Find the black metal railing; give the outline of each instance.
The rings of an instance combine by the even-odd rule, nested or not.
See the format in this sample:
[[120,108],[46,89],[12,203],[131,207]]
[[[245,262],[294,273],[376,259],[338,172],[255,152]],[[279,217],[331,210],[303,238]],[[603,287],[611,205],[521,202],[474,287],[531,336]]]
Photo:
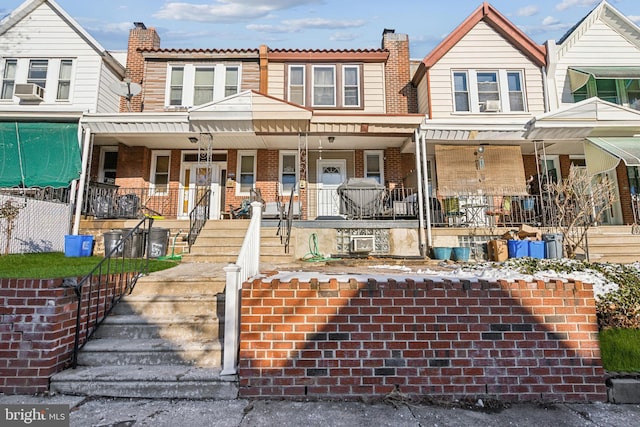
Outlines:
[[187,239],[188,241],[189,251],[209,217],[211,190],[206,190],[199,199],[194,207],[189,213],[190,227]]
[[[294,208],[297,202],[294,198],[295,189],[292,187],[289,198],[289,202],[282,205],[280,211],[280,215],[277,232],[277,235],[280,235],[281,243],[284,247],[285,253],[289,254],[289,249],[291,234],[293,219],[295,215],[295,211]],[[284,202],[280,201],[281,205]]]
[[83,215],[88,216],[93,216],[97,218],[140,218],[144,216],[161,216],[171,218],[178,218],[182,206],[181,199],[187,200],[192,198],[193,194],[197,194],[198,188],[186,189],[168,187],[158,188],[128,188],[102,183],[90,182],[87,186],[83,207]]
[[29,188],[13,187],[11,188],[0,188],[0,194],[5,195],[19,197],[41,201],[46,201],[65,204],[69,203],[71,192],[69,187],[63,188],[43,187],[45,188]]
[[132,291],[138,279],[149,271],[149,253],[144,249],[145,243],[144,235],[150,231],[153,223],[153,218],[144,218],[137,225],[121,237],[109,250],[105,249],[105,257],[93,268],[91,272],[77,282],[73,279],[67,279],[64,285],[73,288],[78,300],[75,314],[76,318],[74,346],[71,365],[74,369],[77,365],[78,352],[84,345],[122,297]]

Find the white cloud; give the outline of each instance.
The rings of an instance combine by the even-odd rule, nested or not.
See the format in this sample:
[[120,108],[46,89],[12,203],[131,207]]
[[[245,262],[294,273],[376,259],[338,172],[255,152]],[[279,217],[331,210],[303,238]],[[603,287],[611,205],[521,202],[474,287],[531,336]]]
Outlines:
[[543,19],[542,24],[544,26],[551,26],[556,25],[560,23],[560,21],[554,17],[550,16],[548,16]]
[[253,31],[269,33],[294,33],[309,29],[339,29],[359,27],[365,25],[365,20],[345,21],[339,21],[320,18],[304,18],[302,19],[283,20],[279,25],[261,24],[251,24],[246,26],[246,28]]
[[355,40],[358,36],[357,34],[345,32],[337,32],[332,35],[328,38],[332,41],[351,41]]
[[562,11],[576,6],[581,7],[591,7],[600,2],[600,0],[562,0],[556,7],[557,10]]
[[208,4],[197,4],[186,2],[171,2],[167,3],[157,12],[153,16],[158,19],[181,20],[204,22],[224,22],[243,21],[267,16],[272,12],[309,4],[321,3],[321,0],[217,0]]
[[538,13],[539,10],[537,6],[533,5],[529,5],[521,8],[516,11],[516,16],[523,16],[527,17],[528,16],[532,16]]

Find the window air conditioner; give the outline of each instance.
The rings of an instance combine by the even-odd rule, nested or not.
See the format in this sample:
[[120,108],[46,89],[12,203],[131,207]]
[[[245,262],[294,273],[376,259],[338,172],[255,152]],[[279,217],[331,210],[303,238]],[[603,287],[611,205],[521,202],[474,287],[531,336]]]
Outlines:
[[496,112],[500,111],[500,101],[498,100],[488,100],[483,103],[484,107],[483,111],[486,112]]
[[374,251],[374,236],[353,236],[351,238],[350,253],[368,253]]
[[42,101],[44,97],[44,89],[38,85],[33,83],[29,83],[25,84],[15,84],[14,95],[19,98],[26,101]]

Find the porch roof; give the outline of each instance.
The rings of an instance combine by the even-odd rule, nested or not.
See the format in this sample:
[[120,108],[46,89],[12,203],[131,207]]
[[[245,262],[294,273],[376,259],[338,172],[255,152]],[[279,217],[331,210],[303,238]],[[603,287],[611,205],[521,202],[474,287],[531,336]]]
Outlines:
[[627,166],[640,166],[640,137],[611,137],[607,138],[597,137],[591,137],[585,145],[585,150],[587,170],[590,175],[593,175],[614,169],[618,164],[620,160],[623,160]]

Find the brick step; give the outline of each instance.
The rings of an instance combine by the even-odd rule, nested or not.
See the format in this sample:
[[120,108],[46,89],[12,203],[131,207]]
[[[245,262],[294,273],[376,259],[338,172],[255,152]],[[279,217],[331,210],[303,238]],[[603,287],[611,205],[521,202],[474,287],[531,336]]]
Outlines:
[[217,315],[222,318],[225,312],[217,313],[218,308],[220,308],[219,299],[215,296],[211,297],[195,296],[161,295],[140,295],[132,294],[124,297],[119,304],[114,307],[112,313],[119,315],[130,315],[135,314],[151,316],[157,316],[162,315],[171,316],[184,314],[193,315]]
[[221,341],[216,339],[200,342],[176,342],[160,339],[128,340],[108,339],[90,339],[78,354],[78,365],[85,366],[128,365],[180,365],[210,367],[220,367],[222,360],[222,351],[223,347]]
[[207,368],[187,366],[166,366],[130,365],[128,366],[110,366],[88,367],[80,366],[76,369],[69,369],[53,376],[51,380],[50,390],[55,393],[73,395],[124,398],[202,399],[214,399],[225,400],[237,398],[238,392],[237,376],[220,376],[220,368]]
[[97,339],[124,339],[128,340],[149,339],[163,339],[175,342],[194,341],[199,342],[214,339],[222,339],[224,330],[224,319],[213,316],[192,316],[180,315],[155,317],[134,315],[109,315],[93,335]]

